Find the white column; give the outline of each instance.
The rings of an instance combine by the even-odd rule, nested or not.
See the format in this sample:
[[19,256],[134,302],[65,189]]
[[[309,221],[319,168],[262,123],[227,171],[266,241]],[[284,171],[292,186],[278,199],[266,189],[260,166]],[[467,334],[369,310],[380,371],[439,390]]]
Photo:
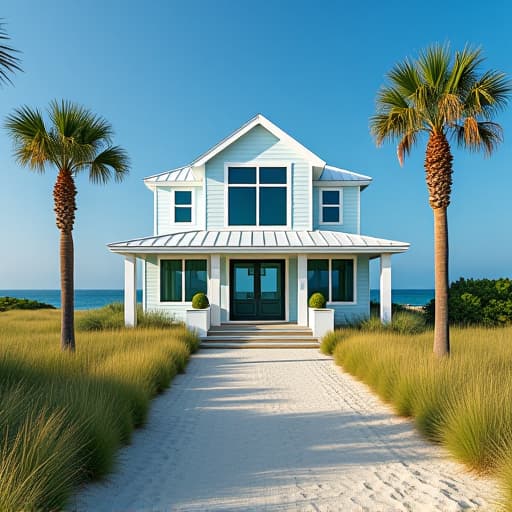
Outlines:
[[382,323],[385,324],[390,323],[392,318],[392,300],[391,291],[392,287],[391,280],[391,254],[381,254],[380,257],[380,318]]
[[297,324],[303,326],[308,326],[308,312],[307,267],[307,257],[304,255],[298,255],[297,262],[297,278],[298,276],[297,285],[298,286],[297,293],[297,298],[298,302],[297,309]]
[[125,256],[125,272],[124,295],[124,309],[125,327],[134,327],[137,325],[136,304],[136,256]]
[[220,254],[212,254],[210,260],[210,271],[209,294],[210,310],[211,326],[221,326],[221,294],[220,271]]

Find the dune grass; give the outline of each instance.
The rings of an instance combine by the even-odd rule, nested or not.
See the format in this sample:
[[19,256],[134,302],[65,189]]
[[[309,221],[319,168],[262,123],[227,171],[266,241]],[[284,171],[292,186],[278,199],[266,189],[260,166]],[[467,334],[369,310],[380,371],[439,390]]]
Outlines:
[[[185,369],[190,353],[197,349],[199,339],[183,327],[131,329],[77,332],[77,354],[63,353],[59,347],[60,320],[58,311],[41,310],[37,311],[7,311],[0,316],[0,510],[54,510],[62,507],[75,486],[81,482],[102,477],[113,469],[117,448],[129,441],[133,429],[145,423],[151,398],[168,386],[175,375]],[[78,319],[87,313],[77,313]]]
[[504,491],[507,510],[512,510],[512,327],[498,328],[452,328],[452,354],[448,359],[436,360],[432,353],[433,335],[431,329],[417,334],[401,334],[389,328],[366,331],[361,329],[343,330],[330,337],[327,344],[333,347],[334,360],[347,371],[366,383],[384,400],[393,405],[398,414],[413,418],[419,430],[429,439],[443,445],[459,460],[478,473],[498,476]]

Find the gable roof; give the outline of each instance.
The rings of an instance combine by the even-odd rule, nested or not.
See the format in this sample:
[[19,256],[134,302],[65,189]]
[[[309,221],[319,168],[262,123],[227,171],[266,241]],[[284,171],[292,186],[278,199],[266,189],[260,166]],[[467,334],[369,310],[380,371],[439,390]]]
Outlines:
[[318,156],[312,152],[261,114],[258,114],[227,137],[211,148],[191,163],[192,166],[199,166],[203,165],[219,153],[239,139],[257,125],[260,125],[281,140],[285,142],[292,147],[314,166],[321,167],[325,166],[325,162]]

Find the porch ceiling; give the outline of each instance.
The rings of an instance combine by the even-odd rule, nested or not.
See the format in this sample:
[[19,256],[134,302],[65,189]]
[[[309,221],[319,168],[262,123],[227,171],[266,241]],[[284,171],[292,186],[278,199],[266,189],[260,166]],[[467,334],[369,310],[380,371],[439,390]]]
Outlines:
[[405,252],[409,247],[408,243],[354,234],[324,230],[304,231],[280,231],[276,230],[260,231],[232,230],[197,230],[135,239],[108,244],[110,251],[117,253],[211,253],[320,253],[325,252],[334,253],[363,253],[367,254],[398,253]]

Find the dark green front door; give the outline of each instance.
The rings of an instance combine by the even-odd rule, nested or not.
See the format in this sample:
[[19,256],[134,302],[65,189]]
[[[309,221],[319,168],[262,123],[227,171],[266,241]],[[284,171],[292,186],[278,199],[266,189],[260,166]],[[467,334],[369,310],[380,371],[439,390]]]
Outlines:
[[284,290],[285,264],[284,260],[231,260],[230,271],[230,320],[284,320]]

